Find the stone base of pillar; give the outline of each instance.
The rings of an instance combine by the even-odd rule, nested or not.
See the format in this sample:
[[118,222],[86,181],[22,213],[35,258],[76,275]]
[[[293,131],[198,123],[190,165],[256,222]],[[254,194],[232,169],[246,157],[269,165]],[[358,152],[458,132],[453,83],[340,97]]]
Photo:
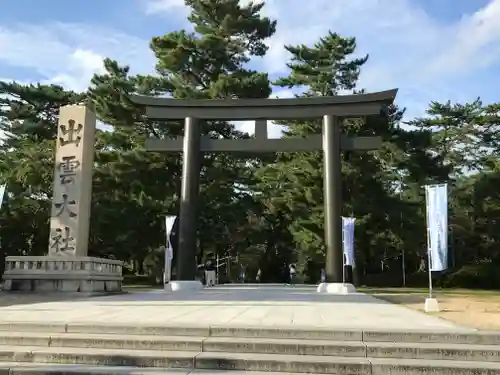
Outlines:
[[122,262],[117,260],[89,257],[43,256],[12,256],[6,258],[6,265],[3,277],[3,291],[39,292],[41,293],[54,292],[90,294],[95,293],[117,293],[122,291]]
[[318,293],[335,294],[343,295],[356,293],[356,289],[355,288],[352,284],[346,283],[322,283],[318,285],[317,290]]
[[424,306],[424,311],[427,313],[432,313],[439,312],[440,310],[438,301],[434,298],[426,298]]
[[203,290],[204,286],[200,281],[196,280],[175,280],[177,281],[172,281],[168,284],[165,285],[165,290],[175,292],[190,291]]

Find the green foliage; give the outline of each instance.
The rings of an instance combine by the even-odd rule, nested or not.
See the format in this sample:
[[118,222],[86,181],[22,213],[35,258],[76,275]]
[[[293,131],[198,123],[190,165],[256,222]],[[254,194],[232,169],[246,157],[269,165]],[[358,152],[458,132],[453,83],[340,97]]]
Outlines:
[[[0,82],[0,124],[3,136],[0,146],[0,182],[9,185],[0,218],[0,235],[3,255],[40,255],[46,253],[48,245],[48,222],[52,192],[54,143],[59,106],[86,102],[108,128],[97,132],[89,251],[91,255],[127,260],[127,276],[133,283],[158,282],[163,265],[164,215],[178,213],[181,171],[181,155],[145,152],[144,143],[147,137],[168,138],[182,135],[183,125],[177,121],[151,121],[128,98],[134,94],[190,99],[249,98],[268,98],[275,86],[300,92],[303,97],[324,96],[364,92],[357,80],[369,56],[357,57],[356,39],[330,32],[312,45],[287,45],[289,73],[271,84],[267,73],[248,68],[249,62],[267,53],[266,40],[276,32],[276,22],[261,15],[263,3],[243,5],[237,0],[187,0],[192,31],[180,30],[152,38],[150,47],[156,58],[156,75],[131,75],[129,67],[109,59],[104,60],[105,72],[94,76],[86,93],[75,93],[54,85],[23,85],[13,82]],[[377,285],[401,285],[403,254],[408,286],[426,284],[425,199],[423,185],[438,182],[449,183],[450,271],[435,280],[437,285],[471,287],[500,287],[496,269],[500,263],[500,197],[498,190],[500,179],[500,104],[483,104],[480,99],[469,103],[431,102],[425,116],[403,122],[404,110],[395,106],[389,110],[389,121],[371,119],[349,119],[342,124],[342,132],[350,136],[380,135],[384,139],[381,149],[370,152],[353,152],[342,155],[343,216],[356,216],[356,282]],[[208,154],[203,158],[201,172],[199,235],[199,257],[208,252],[231,256],[224,280],[236,280],[241,264],[247,265],[248,279],[253,281],[260,268],[262,282],[283,282],[288,264],[296,263],[305,282],[317,282],[324,264],[323,217],[323,164],[321,152],[274,155],[260,159],[246,159],[230,154]],[[216,138],[246,138],[230,122],[206,121],[200,124],[203,134]],[[321,120],[283,122],[287,129],[285,137],[303,137],[321,132]]]
[[482,264],[467,265],[450,274],[444,276],[441,282],[442,287],[449,288],[459,288],[482,289],[500,289],[500,275],[498,271],[498,265],[491,263],[480,263]]
[[307,89],[306,96],[330,96],[337,95],[340,90],[351,90],[356,87],[356,83],[359,77],[361,67],[367,62],[368,56],[361,58],[349,58],[355,52],[356,46],[356,42],[355,38],[345,38],[335,33],[329,32],[327,36],[321,39],[312,47],[301,45],[296,46],[288,45],[284,47],[291,55],[291,62],[286,65],[291,71],[289,76],[278,79],[274,84],[283,87],[291,88],[304,85]]
[[[125,232],[123,246],[131,248],[128,256],[152,259],[152,263],[162,263],[161,259],[154,255],[157,248],[163,244],[162,214],[177,214],[180,188],[180,155],[147,153],[142,148],[146,137],[173,137],[182,135],[182,124],[175,122],[159,122],[145,119],[142,113],[130,103],[128,96],[133,93],[148,95],[168,95],[178,98],[247,98],[268,97],[271,91],[267,74],[256,72],[245,67],[251,56],[262,56],[268,50],[263,41],[275,32],[275,22],[259,16],[261,5],[242,6],[235,1],[189,1],[192,11],[189,18],[194,26],[194,33],[182,30],[151,39],[151,48],[157,59],[157,77],[129,76],[129,67],[122,67],[115,61],[105,60],[106,74],[94,76],[89,96],[100,119],[113,127],[113,132],[103,135],[103,149],[100,156],[105,174],[116,176],[103,190],[119,192],[123,190],[120,186],[135,186],[134,192],[130,192],[119,202],[120,210],[112,206],[107,210],[106,233],[112,233],[109,227],[120,217],[131,211],[130,227]],[[199,234],[200,256],[206,251],[236,254],[245,250],[243,232],[254,203],[246,188],[235,189],[235,185],[245,187],[252,183],[252,174],[245,161],[230,155],[206,155],[202,162],[200,193],[202,200]],[[223,121],[208,121],[200,125],[204,134],[214,137],[237,138],[247,136],[235,130],[234,125]],[[148,229],[133,223],[139,215],[151,223]],[[148,236],[149,250],[144,248],[143,237]],[[98,201],[110,200],[104,194]],[[136,243],[138,238],[143,242],[142,246]]]
[[470,103],[459,104],[431,102],[427,112],[427,116],[410,121],[408,125],[413,126],[418,129],[432,132],[432,141],[427,147],[429,151],[435,153],[441,164],[449,168],[450,177],[460,177],[484,169],[487,161],[491,155],[492,148],[497,147],[500,120],[496,106],[490,106],[484,107],[481,101],[478,99]]
[[[350,153],[343,156],[343,176],[342,187],[344,199],[343,215],[357,217],[356,242],[358,267],[364,272],[374,272],[371,265],[398,257],[404,246],[407,252],[416,256],[421,252],[424,240],[415,237],[415,228],[420,228],[424,234],[422,215],[415,215],[417,208],[415,202],[405,201],[400,193],[402,186],[419,183],[423,179],[415,165],[424,162],[435,171],[436,165],[428,154],[419,148],[429,141],[427,134],[416,134],[399,127],[404,111],[395,107],[390,110],[389,121],[380,121],[357,119],[345,121],[342,128],[343,133],[355,136],[380,134],[385,141],[381,150],[367,153]],[[304,270],[309,280],[317,281],[324,261],[323,222],[323,162],[321,152],[279,155],[273,164],[262,168],[258,173],[261,180],[262,195],[271,211],[280,212],[289,219],[289,229],[293,235],[297,248],[296,257],[299,267]],[[354,38],[344,38],[332,32],[312,46],[285,46],[290,55],[290,74],[277,80],[274,84],[289,88],[303,88],[303,96],[329,96],[355,89],[360,70],[369,57],[357,58],[350,57],[355,53],[356,43]],[[282,123],[288,127],[285,137],[299,137],[321,133],[321,120],[309,121],[293,121]],[[409,219],[404,227],[401,219],[403,215]],[[411,243],[407,238],[416,239]]]

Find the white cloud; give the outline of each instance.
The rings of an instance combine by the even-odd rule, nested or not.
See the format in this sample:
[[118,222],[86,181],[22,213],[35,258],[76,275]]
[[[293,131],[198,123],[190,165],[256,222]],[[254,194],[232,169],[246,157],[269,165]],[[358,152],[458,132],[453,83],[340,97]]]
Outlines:
[[431,64],[431,69],[438,73],[459,74],[472,69],[486,67],[499,59],[500,55],[500,1],[494,0],[486,6],[468,17],[465,17],[456,27],[456,32],[452,40],[450,47],[445,49]]
[[[185,5],[185,0],[141,0],[144,4],[145,13],[148,15],[158,14],[163,15],[170,15],[174,13],[172,12],[177,12],[176,15],[178,17],[180,11],[183,15],[187,15],[189,10]],[[245,5],[251,2],[258,3],[262,0],[240,0],[240,3]]]
[[[112,29],[79,24],[51,23],[52,24],[34,25],[20,24],[12,28],[0,27],[0,64],[24,68],[33,72],[33,76],[22,78],[23,83],[57,84],[69,89],[80,91],[86,90],[93,75],[104,71],[103,62],[104,57],[114,58],[121,64],[130,64],[134,71],[144,73],[152,72],[154,68],[154,58],[148,47],[148,41],[118,32]],[[107,125],[99,123],[98,127],[104,130],[110,130]],[[4,81],[19,80],[15,77],[10,77]]]
[[266,68],[277,73],[285,71],[286,56],[281,45],[286,44],[313,43],[330,30],[345,36],[356,36],[359,54],[370,54],[370,59],[362,71],[359,86],[373,91],[399,87],[398,103],[408,107],[407,117],[422,115],[430,100],[469,100],[483,94],[479,92],[466,92],[462,76],[467,73],[473,75],[475,71],[488,67],[500,61],[500,0],[493,0],[485,7],[470,15],[465,15],[455,23],[441,23],[418,7],[418,1],[402,0],[356,0],[347,2],[339,0],[315,0],[306,8],[300,6],[300,0],[267,0],[266,10],[271,17],[278,19],[278,31],[270,43],[271,51],[263,60]]
[[46,83],[57,83],[74,90],[80,91],[86,89],[93,74],[103,70],[102,61],[105,56],[116,59],[123,64],[130,64],[135,71],[143,72],[152,72],[154,68],[154,57],[148,47],[148,41],[125,34],[109,28],[101,28],[91,25],[56,23],[49,24],[33,25],[19,24],[12,28],[0,27],[0,63],[31,70],[35,73],[31,81],[40,81]]
[[148,14],[168,13],[176,11],[181,11],[187,13],[184,0],[147,0],[145,10],[147,15]]
[[[409,107],[408,116],[421,115],[431,100],[466,101],[494,90],[486,79],[482,84],[483,92],[469,92],[465,86],[464,78],[474,76],[500,62],[500,0],[490,0],[488,5],[471,14],[464,14],[461,19],[450,23],[432,17],[421,8],[418,0],[310,0],[305,7],[303,0],[266,0],[263,13],[278,21],[277,32],[268,43],[270,47],[268,54],[261,61],[263,69],[272,74],[286,74],[286,63],[288,56],[282,45],[303,43],[309,46],[330,30],[345,36],[356,36],[359,55],[370,54],[370,59],[362,71],[359,86],[373,91],[399,87],[398,103]],[[162,4],[167,10],[173,0],[151,0],[156,4]],[[161,12],[162,7],[156,6],[157,11]],[[175,6],[180,9],[180,0]]]
[[[313,44],[330,29],[343,35],[357,37],[359,54],[370,53],[369,63],[363,69],[359,85],[372,91],[399,87],[398,103],[409,107],[409,117],[422,113],[430,100],[469,100],[488,91],[496,90],[490,80],[475,81],[475,91],[468,90],[464,79],[476,75],[500,61],[500,0],[491,0],[487,6],[452,23],[445,23],[432,17],[420,8],[418,0],[313,0],[304,5],[303,0],[267,0],[263,13],[278,20],[278,32],[269,42],[270,50],[267,56],[260,61],[262,69],[275,74],[286,74],[285,64],[288,57],[282,45],[302,43]],[[135,37],[112,28],[93,25],[61,23],[44,23],[40,24],[18,24],[11,27],[0,27],[0,63],[34,72],[32,76],[13,77],[28,81],[53,82],[75,90],[84,90],[94,72],[102,71],[102,57],[111,57],[123,64],[130,64],[133,72],[149,73],[154,71],[155,59],[148,46],[149,40]],[[183,0],[137,0],[144,3],[146,14],[160,14],[178,19],[187,13]],[[270,137],[278,137],[282,129],[270,123],[268,130]],[[243,123],[242,129],[253,133],[253,123]]]
[[103,73],[105,70],[103,64],[104,57],[92,51],[87,50],[77,49],[67,58],[68,64],[66,67],[66,71],[63,71],[56,75],[43,81],[43,83],[51,83],[74,89],[74,90],[81,91],[85,90],[88,86],[88,82],[94,73]]
[[384,66],[386,76],[393,68],[397,70],[429,66],[439,59],[443,61],[435,75],[448,71],[450,64],[463,68],[474,68],[483,64],[484,60],[471,58],[480,50],[493,46],[488,53],[492,61],[500,58],[500,0],[491,0],[489,4],[472,15],[464,15],[462,19],[452,24],[441,23],[416,6],[419,2],[408,0],[352,0],[348,2],[341,0],[318,0],[309,3],[309,7],[301,7],[302,0],[267,0],[264,10],[270,16],[278,20],[277,32],[271,42],[271,50],[265,60],[268,69],[279,71],[284,70],[283,44],[314,43],[330,29],[345,36],[356,36],[360,54],[370,53],[372,57],[370,64]]

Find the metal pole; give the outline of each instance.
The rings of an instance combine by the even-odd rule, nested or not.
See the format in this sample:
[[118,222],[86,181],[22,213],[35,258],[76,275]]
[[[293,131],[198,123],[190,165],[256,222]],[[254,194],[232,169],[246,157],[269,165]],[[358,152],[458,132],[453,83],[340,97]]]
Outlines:
[[325,115],[323,118],[323,143],[324,165],[324,218],[326,250],[326,259],[325,264],[326,278],[327,282],[332,282],[339,283],[343,282],[343,259],[342,236],[342,195],[340,137],[340,119],[331,115]]
[[344,262],[342,269],[343,270],[342,277],[342,283],[345,284],[346,282],[346,266]]
[[167,276],[168,268],[168,246],[169,242],[168,239],[167,224],[166,217],[164,221],[163,220],[164,225],[166,241],[164,253],[164,267],[163,280],[164,288],[168,281],[168,274]]
[[406,285],[406,274],[405,259],[405,255],[404,244],[403,242],[402,257],[402,277],[403,287],[407,286]]
[[346,282],[346,255],[344,251],[345,243],[345,231],[344,224],[342,221],[342,283],[345,284]]
[[170,279],[169,281],[168,268],[169,268],[168,265],[168,243],[167,241],[167,245],[165,248],[165,263],[164,265],[165,269],[163,273],[163,284],[164,286],[169,283]]
[[179,246],[177,258],[178,280],[195,280],[196,270],[197,238],[197,223],[200,165],[200,131],[198,122],[195,118],[187,117],[185,121],[183,151],[183,159],[182,172],[179,232]]
[[[406,275],[405,254],[405,245],[404,240],[403,238],[402,254],[401,261],[402,261],[401,265],[402,269],[402,279],[403,287],[407,286],[406,285]],[[398,172],[398,176],[400,180],[400,201],[403,202],[403,178],[399,170]],[[403,214],[401,210],[400,215],[400,227],[401,237],[402,237],[404,233],[403,226]]]
[[[428,266],[428,270],[429,292],[429,299],[432,299],[432,277],[431,264],[430,247],[431,249],[430,242],[430,236],[429,219],[428,212],[427,212],[426,211],[427,223],[426,235],[427,239],[427,248]],[[426,210],[428,211],[428,191],[427,187],[425,187],[426,205]]]
[[455,244],[454,231],[453,226],[450,225],[449,227],[451,248],[452,260],[452,268],[455,268],[456,264],[456,262],[455,255],[456,257],[455,248]]
[[433,293],[432,277],[431,264],[430,248],[429,243],[429,229],[427,230],[428,246],[428,251],[427,249],[428,257],[428,269],[429,287],[429,298],[432,299]]
[[220,284],[219,283],[219,254],[217,254],[216,257],[216,285]]

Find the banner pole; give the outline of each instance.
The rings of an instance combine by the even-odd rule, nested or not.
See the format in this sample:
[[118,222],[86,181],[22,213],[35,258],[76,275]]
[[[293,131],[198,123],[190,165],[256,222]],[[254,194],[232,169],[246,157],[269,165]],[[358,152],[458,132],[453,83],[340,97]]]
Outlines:
[[165,256],[165,263],[163,266],[163,284],[164,286],[168,283],[167,278],[167,277],[168,257],[168,250],[166,246],[165,248],[164,254]]
[[343,280],[343,284],[345,284],[345,271],[346,267],[345,254],[343,256],[343,275],[342,273]]
[[166,216],[164,221],[165,227],[165,235],[166,239],[165,244],[165,249],[164,253],[165,259],[163,263],[163,288],[164,290],[168,282],[167,278],[168,278],[167,272],[168,256],[168,225]]
[[170,241],[167,241],[167,246],[165,246],[165,263],[164,267],[165,267],[163,274],[163,284],[167,285],[170,281]]
[[164,272],[163,274],[164,288],[167,288],[167,284],[169,284],[171,280],[171,266],[172,262],[171,255],[173,252],[172,246],[170,241],[170,237],[174,224],[175,224],[176,216],[167,215],[165,218],[165,231],[166,237],[165,248],[164,257],[165,255],[164,264]]
[[428,269],[429,289],[429,298],[432,299],[433,297],[433,289],[432,278],[431,263],[431,259],[429,241],[429,227],[427,230],[427,241],[428,247],[427,245],[428,264]]
[[345,284],[345,271],[346,265],[345,240],[345,224],[343,216],[342,219],[342,254],[343,252],[342,261],[342,283]]
[[216,280],[215,282],[217,286],[219,283],[219,255],[217,252],[216,259]]
[[431,254],[430,231],[429,208],[429,186],[425,186],[426,206],[426,235],[428,266],[428,271],[429,293],[429,299],[432,299],[433,291],[432,292],[432,287]]

